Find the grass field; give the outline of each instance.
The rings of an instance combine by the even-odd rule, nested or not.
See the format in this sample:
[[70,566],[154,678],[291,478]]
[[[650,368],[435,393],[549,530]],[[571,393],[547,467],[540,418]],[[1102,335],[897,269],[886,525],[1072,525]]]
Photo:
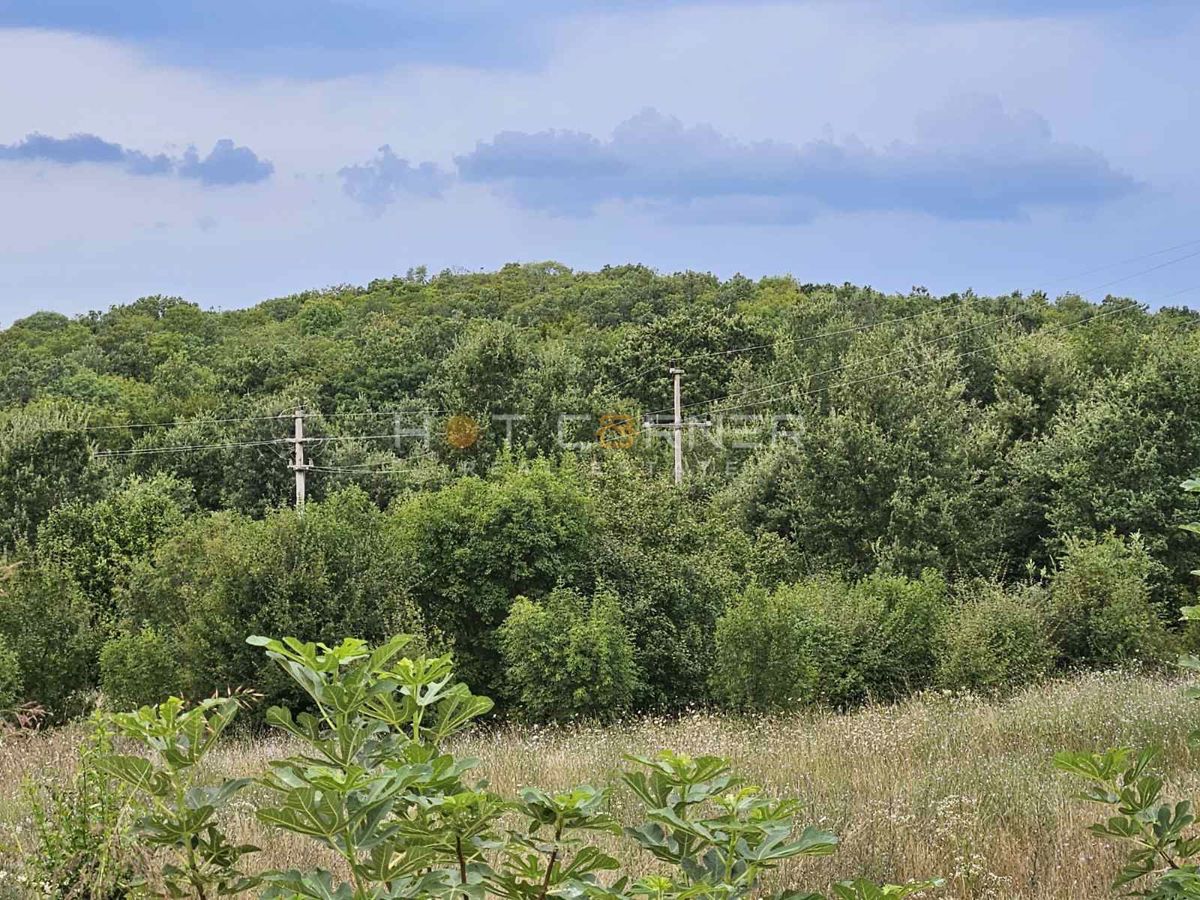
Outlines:
[[[1073,797],[1078,785],[1052,770],[1051,758],[1059,749],[1086,749],[1118,744],[1163,746],[1162,766],[1174,795],[1200,796],[1200,778],[1185,740],[1200,713],[1179,695],[1178,684],[1127,674],[1088,675],[1035,688],[1002,703],[930,693],[893,707],[871,708],[841,716],[736,719],[700,714],[670,721],[644,720],[605,728],[480,730],[458,741],[457,751],[482,759],[481,772],[499,792],[511,795],[522,784],[552,787],[612,781],[625,755],[668,747],[693,754],[730,756],[739,770],[772,791],[802,799],[807,821],[833,829],[842,837],[841,852],[830,858],[793,865],[777,873],[780,883],[816,888],[849,874],[894,880],[940,875],[948,881],[940,896],[959,898],[1104,898],[1118,859],[1114,850],[1084,831],[1099,811]],[[77,731],[65,729],[40,735],[8,737],[0,747],[0,825],[5,829],[9,871],[19,868],[19,847],[27,838],[21,785],[30,777],[61,778],[72,769]],[[330,865],[318,849],[302,840],[260,831],[253,817],[253,794],[240,801],[234,832],[263,848],[263,866]],[[269,758],[289,751],[284,740],[233,741],[216,756],[216,767],[230,774],[255,774]],[[629,798],[618,792],[614,802],[618,815],[628,815]]]

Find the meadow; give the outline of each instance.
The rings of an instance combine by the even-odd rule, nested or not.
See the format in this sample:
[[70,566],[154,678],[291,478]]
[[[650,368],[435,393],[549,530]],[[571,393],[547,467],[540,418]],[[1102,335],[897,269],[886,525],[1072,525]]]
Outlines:
[[[805,808],[799,820],[835,830],[843,842],[835,856],[787,863],[763,887],[770,890],[790,884],[820,885],[852,874],[897,881],[939,875],[948,883],[937,897],[1041,900],[1108,897],[1120,854],[1085,830],[1101,811],[1078,797],[1079,783],[1053,770],[1051,759],[1058,750],[1156,744],[1164,749],[1159,763],[1173,797],[1200,794],[1200,780],[1186,738],[1197,716],[1174,680],[1112,672],[1084,674],[1031,687],[1006,700],[987,700],[965,694],[926,692],[895,705],[867,707],[851,713],[741,717],[700,712],[668,720],[645,718],[603,727],[478,728],[454,739],[456,753],[480,758],[480,771],[500,794],[511,795],[523,785],[559,788],[583,782],[611,784],[626,755],[667,747],[694,755],[713,754],[729,757],[737,770],[772,793],[800,798]],[[0,743],[0,826],[4,834],[6,882],[15,882],[32,835],[24,785],[33,780],[67,781],[76,763],[81,725],[39,733],[11,734]],[[252,812],[258,798],[252,789],[234,802],[230,835],[263,847],[256,864],[283,868],[332,864],[312,842],[260,829]],[[294,747],[280,738],[242,736],[228,740],[211,759],[220,775],[254,775]],[[612,800],[619,819],[631,798],[618,791]],[[623,846],[623,855],[637,857],[632,846]]]

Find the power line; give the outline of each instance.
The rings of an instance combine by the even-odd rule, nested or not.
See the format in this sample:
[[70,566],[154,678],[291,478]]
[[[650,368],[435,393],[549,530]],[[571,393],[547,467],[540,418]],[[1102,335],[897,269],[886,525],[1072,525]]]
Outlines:
[[[295,438],[280,438],[263,440],[219,442],[200,444],[178,445],[166,447],[142,447],[96,452],[95,457],[133,456],[137,455],[176,452],[188,452],[213,449],[219,449],[287,444],[295,444]],[[303,443],[310,444],[381,439],[393,439],[397,436],[391,433],[367,435],[342,435],[302,438]]]
[[344,466],[311,464],[308,470],[313,471],[332,473],[386,474],[402,472],[412,468],[415,464],[421,461],[434,458],[432,454],[423,454],[418,456],[403,459],[397,458],[391,462],[384,461],[377,465],[356,465]]
[[[91,432],[115,430],[126,430],[146,428],[177,428],[192,425],[223,424],[259,421],[275,421],[287,418],[286,411],[271,415],[219,417],[212,418],[201,416],[190,419],[165,422],[146,422],[82,426],[75,428],[57,430],[83,432]],[[344,418],[369,418],[388,417],[399,414],[404,414],[405,411],[383,411],[379,412],[344,412],[323,413],[317,412],[309,415],[323,419]],[[423,412],[435,412],[431,407],[415,411]]]
[[275,420],[282,418],[282,414],[273,415],[211,418],[198,418],[168,422],[150,422],[85,426],[63,430],[87,432],[143,428],[172,428],[193,425],[216,424],[238,422]]
[[109,457],[122,457],[177,452],[191,452],[214,449],[222,449],[246,447],[254,447],[290,443],[289,439],[270,439],[268,440],[244,441],[170,446],[166,447],[144,447],[105,451],[99,451],[94,454],[96,458]]
[[662,368],[661,363],[656,363],[651,366],[640,371],[634,375],[627,378],[615,385],[609,387],[609,390],[615,391],[635,380],[641,378],[650,373],[658,370]]
[[385,439],[397,439],[396,433],[385,433],[383,434],[361,435],[341,435],[325,436],[306,438],[305,442],[311,444],[350,441]]
[[1200,244],[1200,239],[1195,239],[1137,256],[1099,266],[1061,279],[1056,279],[1049,283],[1054,284],[1082,277],[1130,263],[1139,261]]

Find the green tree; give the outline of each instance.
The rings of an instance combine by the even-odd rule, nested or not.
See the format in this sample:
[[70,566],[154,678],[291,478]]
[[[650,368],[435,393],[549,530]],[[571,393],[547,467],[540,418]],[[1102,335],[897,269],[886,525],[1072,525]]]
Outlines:
[[29,406],[0,411],[0,550],[11,550],[20,542],[33,542],[38,527],[57,505],[73,500],[95,498],[101,487],[101,473],[94,459],[86,427],[88,420],[84,411],[76,405],[37,403]]
[[636,649],[636,661],[643,678],[636,706],[669,708],[707,699],[717,620],[730,600],[745,587],[752,546],[721,511],[676,489],[670,482],[652,475],[621,453],[604,451],[609,456],[589,474],[588,492],[596,523],[590,550],[591,579],[610,588],[620,597],[625,620]]
[[169,476],[159,475],[146,480],[134,477],[110,494],[91,503],[74,500],[57,507],[38,530],[38,552],[68,570],[97,612],[111,621],[115,613],[115,593],[126,581],[134,560],[148,552],[182,523],[192,508],[190,486]]
[[466,477],[439,491],[409,498],[398,505],[391,514],[390,528],[403,561],[404,583],[420,607],[429,625],[452,642],[458,665],[470,682],[496,690],[504,684],[497,632],[517,596],[541,598],[560,584],[577,584],[586,573],[594,527],[593,507],[573,466],[536,462],[528,464],[503,464],[490,478]]
[[807,638],[802,625],[802,609],[795,592],[784,590],[769,592],[755,584],[732,604],[717,623],[714,666],[711,680],[714,694],[725,705],[734,709],[784,709],[811,698],[814,692],[815,678]]
[[1164,567],[1151,573],[1155,600],[1177,604],[1191,567],[1190,548],[1178,526],[1200,513],[1200,504],[1192,497],[1181,498],[1171,487],[1200,468],[1200,360],[1185,342],[1158,334],[1153,341],[1144,341],[1145,358],[1131,370],[1098,379],[1078,403],[1061,410],[1037,452],[1027,454],[1020,468],[1020,479],[1028,485],[1025,489],[1040,502],[1031,512],[1045,522],[1041,529],[1052,553],[1061,553],[1073,538],[1098,538],[1110,530],[1125,536],[1139,534],[1150,557]]

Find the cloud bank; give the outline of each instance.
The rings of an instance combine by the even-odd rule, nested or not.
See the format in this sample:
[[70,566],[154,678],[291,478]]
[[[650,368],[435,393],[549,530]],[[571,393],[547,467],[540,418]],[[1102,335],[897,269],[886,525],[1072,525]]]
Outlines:
[[503,132],[455,159],[463,181],[491,186],[525,207],[559,215],[586,216],[607,202],[636,204],[667,218],[702,222],[775,223],[805,222],[825,212],[916,212],[942,219],[1013,220],[1039,207],[1094,207],[1137,191],[1140,185],[1092,149],[1055,140],[1045,119],[1030,112],[1009,113],[995,97],[971,95],[918,119],[915,140],[873,149],[856,139],[812,141],[801,145],[773,141],[741,142],[705,125],[689,125],[649,108],[618,125],[608,141],[577,131]]
[[198,180],[206,186],[247,184],[263,181],[274,172],[272,162],[260,158],[249,148],[235,145],[231,139],[220,139],[208,155],[201,159],[195,147],[190,147],[179,160],[163,154],[151,156],[90,134],[73,134],[65,138],[57,138],[32,132],[19,142],[7,145],[0,144],[0,161],[39,162],[67,165],[90,164],[115,167],[133,176],[154,176],[175,175],[181,178]]

